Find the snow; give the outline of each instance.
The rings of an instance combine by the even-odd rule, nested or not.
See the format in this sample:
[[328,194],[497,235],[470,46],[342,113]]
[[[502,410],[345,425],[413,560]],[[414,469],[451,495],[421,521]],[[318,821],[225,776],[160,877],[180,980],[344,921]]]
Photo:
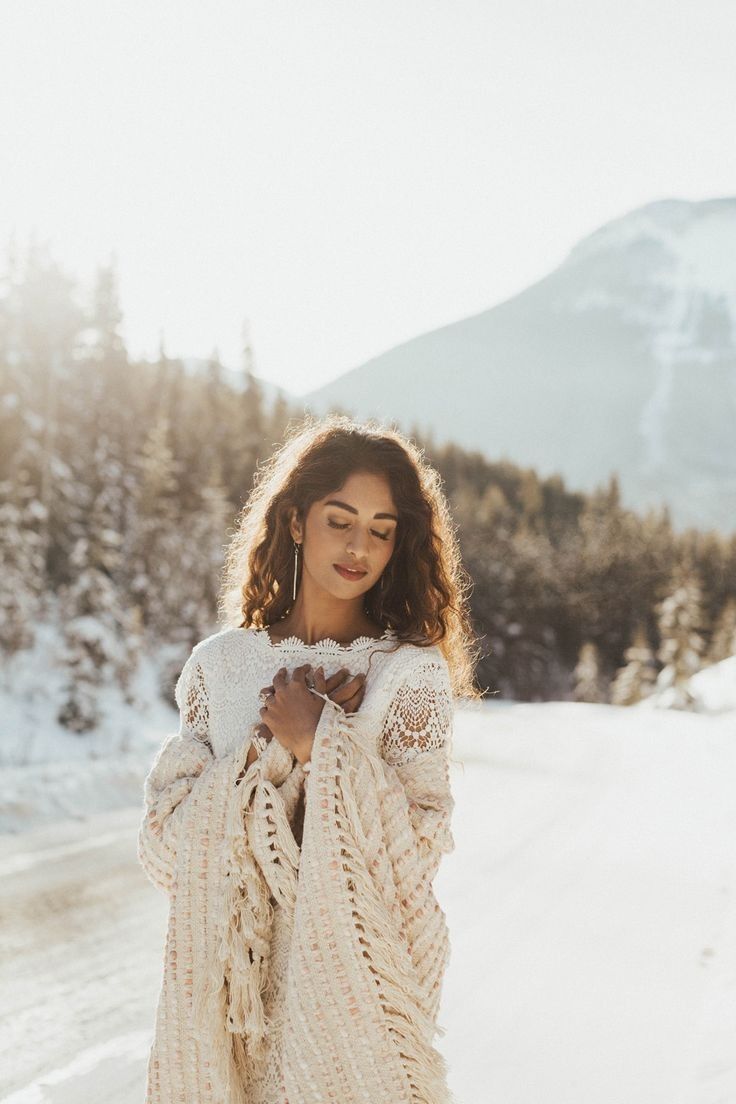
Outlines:
[[717,716],[572,703],[492,704],[462,717],[458,749],[465,766],[454,778],[456,852],[448,856],[437,883],[454,937],[452,961],[443,1002],[446,1047],[459,1101],[564,1104],[664,1104],[674,1101],[703,1104],[736,1099],[736,959],[733,936],[736,920],[736,809],[733,799],[736,758],[736,713]]
[[702,711],[714,713],[718,713],[736,709],[736,656],[732,656],[714,665],[704,668],[691,677],[689,684],[701,704]]
[[[564,280],[554,306],[558,312],[603,313],[609,325],[634,327],[636,344],[651,363],[643,376],[650,390],[639,409],[637,429],[641,439],[640,474],[647,480],[655,480],[683,450],[673,444],[672,434],[682,433],[680,421],[684,380],[713,365],[715,385],[723,388],[723,402],[730,401],[729,389],[719,372],[729,363],[736,395],[736,214],[736,197],[701,201],[668,200],[647,204],[609,222],[575,245],[560,268],[571,275],[570,281]],[[719,411],[705,403],[701,421],[719,425]],[[694,447],[683,455],[691,483],[694,475],[690,458],[697,451]],[[730,452],[724,444],[715,463],[727,465]],[[693,443],[698,435],[690,432]]]
[[[178,711],[160,697],[158,689],[160,675],[156,664],[144,658],[132,683],[129,702],[119,689],[103,685],[98,692],[103,721],[94,731],[82,735],[70,732],[55,721],[63,695],[66,676],[57,661],[62,644],[51,624],[42,623],[35,627],[36,645],[4,661],[0,695],[0,832],[21,832],[32,826],[128,806],[140,797],[141,778],[165,732],[178,730]],[[39,669],[45,673],[42,681],[38,676]]]
[[[736,198],[697,201],[669,200],[648,204],[609,222],[581,241],[568,254],[564,265],[577,264],[604,254],[631,253],[631,273],[638,286],[637,298],[633,303],[628,295],[613,295],[608,288],[585,287],[572,305],[577,310],[615,306],[628,319],[646,324],[651,330],[652,351],[659,362],[670,364],[681,358],[706,364],[716,359],[720,351],[703,345],[700,328],[704,312],[713,305],[721,307],[730,321],[730,347],[736,346],[736,268],[732,262],[736,252]],[[652,294],[643,295],[645,285]]]
[[602,252],[628,250],[646,239],[658,243],[677,263],[679,286],[688,291],[696,289],[714,297],[725,296],[732,308],[731,314],[736,314],[736,272],[732,260],[736,252],[736,197],[704,201],[668,200],[647,204],[610,221],[577,244],[568,255],[567,261],[578,261]]
[[[494,700],[458,709],[452,756],[455,852],[445,856],[434,887],[450,926],[452,949],[439,1017],[446,1034],[437,1043],[449,1062],[451,1087],[458,1104],[591,1104],[713,1104],[736,1100],[736,742],[735,657],[693,676],[702,712],[657,709],[651,701],[632,708],[569,702],[517,703]],[[3,945],[10,949],[0,968],[0,1100],[8,1104],[72,1104],[81,1101],[135,1104],[141,1100],[160,977],[166,914],[165,897],[147,882],[134,855],[145,762],[170,726],[174,712],[165,706],[158,722],[150,715],[136,726],[126,706],[115,715],[139,741],[124,755],[85,760],[79,736],[61,742],[55,728],[36,736],[32,763],[6,770],[0,799],[17,835],[0,836],[0,873],[3,879]],[[28,772],[23,808],[6,809],[22,771]],[[48,804],[77,818],[48,824]],[[48,706],[43,697],[29,704],[40,718]],[[45,767],[38,759],[44,746],[52,757]]]
[[[736,656],[732,656],[716,664],[703,668],[689,679],[687,685],[695,697],[695,711],[701,713],[718,714],[729,711],[736,711]],[[655,708],[668,708],[673,696],[669,688],[663,691],[655,693],[631,708],[639,710],[647,710]]]
[[666,463],[667,453],[666,425],[672,391],[673,369],[671,362],[660,362],[652,393],[641,408],[638,429],[643,439],[644,454],[642,460],[644,468],[656,470]]

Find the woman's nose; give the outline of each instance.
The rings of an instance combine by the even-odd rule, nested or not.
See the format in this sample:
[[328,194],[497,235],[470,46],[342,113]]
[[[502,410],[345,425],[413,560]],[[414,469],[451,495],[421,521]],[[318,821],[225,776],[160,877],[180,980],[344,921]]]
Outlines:
[[353,554],[358,558],[367,547],[367,536],[354,533],[347,547],[348,554]]

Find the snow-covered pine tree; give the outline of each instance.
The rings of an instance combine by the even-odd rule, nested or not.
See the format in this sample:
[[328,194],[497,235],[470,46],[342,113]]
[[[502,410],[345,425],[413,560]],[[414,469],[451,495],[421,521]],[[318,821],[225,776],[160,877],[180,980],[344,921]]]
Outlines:
[[723,606],[717,619],[710,645],[708,649],[706,662],[711,665],[736,655],[736,599],[730,595]]
[[107,265],[99,267],[96,274],[90,323],[92,342],[91,353],[98,364],[105,367],[108,372],[124,368],[127,363],[127,351],[120,330],[123,318],[119,300],[118,281],[114,261]]
[[295,415],[296,409],[291,407],[288,401],[281,391],[277,391],[268,419],[266,432],[268,441],[280,440],[284,435],[290,418]]
[[15,245],[11,242],[0,275],[0,649],[9,654],[31,646],[34,641],[34,624],[41,611],[45,579],[45,555],[47,544],[47,513],[40,500],[40,473],[44,465],[42,443],[45,431],[26,358],[22,319],[22,277],[20,260]]
[[187,473],[195,477],[190,481],[194,489],[217,466],[220,470],[222,481],[225,487],[242,486],[243,470],[242,460],[243,444],[241,429],[240,397],[225,377],[225,370],[216,347],[209,358],[206,373],[199,385],[200,396],[196,410],[196,434],[191,465],[187,467]]
[[671,593],[657,605],[659,635],[661,643],[656,657],[663,665],[655,684],[656,704],[664,708],[697,709],[697,701],[688,685],[690,679],[701,667],[701,657],[704,650],[702,600],[701,586],[692,567],[684,564],[673,573]]
[[216,464],[212,469],[208,482],[199,490],[202,504],[201,515],[206,521],[206,531],[209,537],[208,547],[209,557],[205,574],[209,585],[208,596],[208,606],[211,611],[215,609],[220,587],[218,581],[214,580],[222,568],[226,543],[226,531],[233,518],[233,507],[228,496],[220,467]]
[[40,612],[45,576],[44,543],[40,530],[45,526],[45,512],[37,498],[36,489],[26,481],[24,472],[19,472],[17,481],[4,480],[0,485],[0,648],[8,655],[33,645],[35,637],[35,624]]
[[216,462],[210,472],[208,482],[198,490],[198,504],[192,512],[187,523],[187,540],[181,543],[178,568],[182,580],[187,580],[181,596],[181,625],[188,630],[193,642],[215,631],[215,627],[220,575],[223,563],[227,527],[232,518],[233,510],[224,487],[219,466]]
[[241,451],[241,456],[249,471],[256,466],[263,449],[263,435],[266,422],[263,387],[255,375],[249,370],[245,377],[245,387],[240,400],[240,413],[238,425],[239,444]]
[[135,665],[135,638],[131,613],[123,606],[123,590],[120,584],[120,553],[122,538],[116,526],[116,480],[109,474],[105,479],[105,465],[99,447],[99,490],[90,510],[88,535],[77,540],[71,559],[72,580],[60,589],[63,622],[61,662],[68,674],[64,700],[58,713],[58,721],[70,730],[81,733],[93,729],[102,717],[98,697],[99,688],[113,681],[125,687]]
[[57,715],[61,723],[77,732],[88,731],[98,723],[101,714],[97,698],[101,687],[113,681],[127,691],[137,659],[137,640],[125,594],[121,558],[126,501],[129,491],[129,478],[126,472],[117,388],[128,359],[119,328],[122,317],[118,302],[115,272],[110,266],[98,269],[90,309],[86,311],[74,358],[74,369],[64,395],[61,430],[71,477],[67,479],[67,532],[72,545],[59,590],[63,624],[60,660],[68,675],[64,700]]
[[131,530],[125,535],[124,556],[131,598],[140,608],[143,624],[157,640],[184,641],[190,636],[181,610],[187,599],[185,588],[188,582],[180,567],[183,542],[189,539],[187,520],[182,514],[179,490],[179,467],[169,443],[169,421],[165,414],[160,414],[147,435],[138,458],[138,478]]
[[585,641],[579,650],[578,661],[573,673],[574,681],[574,700],[585,702],[605,702],[605,695],[603,689],[603,682],[600,671],[600,661],[599,650],[595,642]]
[[657,674],[655,657],[649,643],[644,625],[638,624],[631,644],[624,652],[625,664],[618,669],[611,684],[610,693],[610,700],[612,704],[627,706],[635,704],[647,697],[652,693]]
[[0,480],[9,480],[17,488],[12,497],[18,505],[22,498],[33,507],[32,526],[39,536],[39,551],[44,560],[45,590],[53,591],[63,572],[67,554],[73,542],[66,490],[73,489],[63,430],[63,401],[73,375],[78,336],[83,323],[83,313],[76,300],[74,283],[51,258],[47,246],[39,246],[33,239],[22,259],[13,255],[0,281],[0,390],[3,394],[0,415]]

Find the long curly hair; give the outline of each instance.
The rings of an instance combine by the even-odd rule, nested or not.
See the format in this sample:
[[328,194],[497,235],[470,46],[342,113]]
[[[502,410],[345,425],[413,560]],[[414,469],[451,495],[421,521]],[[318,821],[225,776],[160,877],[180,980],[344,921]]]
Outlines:
[[288,522],[294,506],[303,521],[311,505],[339,489],[353,472],[365,472],[384,476],[390,485],[399,515],[394,551],[379,581],[364,596],[365,611],[385,630],[392,629],[398,641],[424,646],[438,644],[448,663],[454,696],[475,699],[481,696],[473,683],[478,654],[467,601],[473,583],[462,565],[458,543],[438,471],[426,461],[420,448],[396,429],[371,420],[360,423],[341,413],[319,418],[310,414],[287,431],[282,445],[257,468],[251,492],[236,521],[236,529],[227,546],[218,601],[219,618],[225,626],[265,628],[282,619],[292,606],[293,542]]

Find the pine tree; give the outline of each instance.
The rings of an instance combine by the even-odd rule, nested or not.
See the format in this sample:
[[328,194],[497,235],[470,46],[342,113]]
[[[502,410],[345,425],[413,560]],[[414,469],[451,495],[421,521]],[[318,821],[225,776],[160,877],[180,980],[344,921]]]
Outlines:
[[635,704],[651,694],[656,680],[656,660],[648,641],[644,624],[638,625],[631,644],[624,653],[625,664],[619,668],[611,684],[610,699],[612,704],[627,706]]
[[671,593],[657,607],[659,632],[661,643],[656,657],[664,665],[657,678],[655,687],[657,702],[661,706],[682,709],[692,709],[697,707],[697,701],[688,685],[690,678],[701,668],[701,657],[704,650],[701,588],[692,567],[688,565],[677,570],[673,576]]
[[117,597],[110,579],[95,561],[95,554],[87,539],[80,537],[72,553],[71,564],[74,571],[74,582],[61,588],[60,596],[63,619],[62,652],[59,659],[68,676],[64,688],[64,700],[57,714],[58,722],[71,731],[82,733],[95,729],[101,719],[99,691],[110,673],[110,661],[119,645],[112,630],[109,616],[116,605]]
[[180,571],[182,544],[187,532],[180,502],[179,485],[179,468],[169,443],[169,424],[166,416],[159,416],[146,437],[138,461],[138,486],[136,490],[134,518],[130,532],[126,534],[124,553],[131,600],[139,606],[143,625],[158,639],[183,639],[181,610],[186,583]]
[[62,575],[73,537],[71,530],[75,521],[67,509],[64,489],[74,490],[69,464],[63,405],[65,395],[74,386],[76,354],[85,319],[76,299],[75,284],[50,257],[48,249],[31,242],[22,261],[12,258],[1,284],[0,327],[3,360],[0,366],[3,402],[0,417],[0,479],[8,479],[31,492],[23,491],[28,501],[38,503],[34,524],[52,590]]
[[219,468],[215,466],[207,483],[199,490],[199,504],[194,510],[188,522],[189,538],[183,545],[179,568],[186,583],[181,610],[182,624],[188,629],[193,642],[214,631],[221,569],[223,564],[227,525],[232,519],[233,511],[223,484]]
[[0,486],[0,646],[8,655],[31,646],[35,638],[35,624],[40,614],[45,572],[42,538],[38,526],[45,526],[45,514],[36,496],[35,489],[26,482],[5,480]]
[[194,457],[188,468],[195,472],[197,483],[208,480],[210,472],[219,470],[226,488],[236,486],[240,477],[242,445],[236,425],[237,417],[236,411],[240,398],[226,380],[218,350],[214,348],[208,362],[203,387],[204,391],[192,435],[195,448]]
[[722,609],[715,626],[711,643],[707,653],[707,664],[714,664],[736,655],[736,598],[729,596]]
[[282,391],[279,390],[276,394],[267,424],[266,432],[268,441],[278,441],[283,437],[290,420],[294,415],[294,410],[290,406]]
[[137,658],[133,618],[125,607],[120,568],[122,537],[116,525],[117,509],[116,480],[109,474],[105,480],[105,464],[100,462],[100,488],[90,510],[87,536],[78,540],[72,555],[73,578],[71,583],[62,587],[60,592],[63,626],[61,662],[68,672],[64,701],[58,713],[59,722],[75,732],[89,731],[98,725],[101,715],[98,698],[99,688],[110,682],[126,687]]
[[577,663],[573,673],[574,681],[574,700],[593,703],[605,701],[600,670],[600,657],[597,645],[591,641],[587,641],[581,646]]
[[120,329],[123,320],[123,316],[119,300],[118,281],[114,260],[108,264],[97,269],[85,337],[87,356],[108,373],[118,371],[126,366],[127,360],[127,353]]
[[255,466],[262,450],[265,421],[263,386],[252,372],[248,371],[245,378],[245,389],[242,396],[240,426],[240,445],[247,464]]

